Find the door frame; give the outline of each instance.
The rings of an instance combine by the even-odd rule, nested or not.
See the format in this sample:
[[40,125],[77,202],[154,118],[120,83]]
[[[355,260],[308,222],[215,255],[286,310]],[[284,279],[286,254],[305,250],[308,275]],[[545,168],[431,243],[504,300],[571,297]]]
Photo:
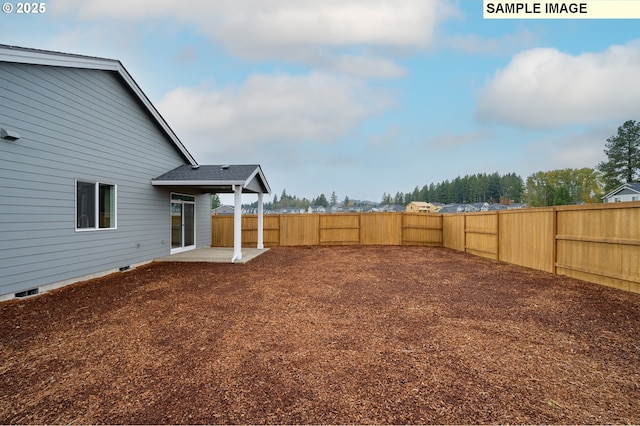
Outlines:
[[[196,249],[196,198],[194,195],[172,192],[170,195],[170,253],[173,254]],[[185,231],[187,228],[185,225],[185,205],[193,205],[193,236],[192,234],[193,245],[185,246]],[[173,204],[179,204],[181,209],[180,216],[181,220],[180,229],[181,234],[180,237],[180,241],[181,245],[178,247],[174,247],[173,232]]]

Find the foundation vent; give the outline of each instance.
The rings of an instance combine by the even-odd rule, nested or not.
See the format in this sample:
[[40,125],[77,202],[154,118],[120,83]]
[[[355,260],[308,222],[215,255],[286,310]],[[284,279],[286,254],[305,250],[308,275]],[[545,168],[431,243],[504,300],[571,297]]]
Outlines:
[[30,296],[36,295],[39,293],[39,289],[37,288],[33,288],[35,289],[31,289],[18,292],[13,295],[17,298],[22,298]]

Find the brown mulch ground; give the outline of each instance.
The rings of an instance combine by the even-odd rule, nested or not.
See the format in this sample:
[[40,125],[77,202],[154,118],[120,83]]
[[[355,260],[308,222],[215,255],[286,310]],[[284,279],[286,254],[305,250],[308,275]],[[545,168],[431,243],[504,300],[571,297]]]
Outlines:
[[438,248],[404,247],[316,247],[312,248],[275,248],[245,265],[189,263],[160,263],[74,285],[38,297],[0,303],[0,423],[241,423],[245,424],[278,423],[396,423],[640,423],[640,296]]

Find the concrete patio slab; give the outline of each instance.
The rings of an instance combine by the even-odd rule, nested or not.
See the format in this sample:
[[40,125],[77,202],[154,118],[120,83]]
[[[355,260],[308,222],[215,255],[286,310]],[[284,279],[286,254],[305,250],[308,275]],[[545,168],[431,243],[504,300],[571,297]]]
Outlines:
[[[179,253],[155,259],[154,261],[163,262],[200,262],[223,263],[230,263],[233,256],[234,248],[218,247],[205,247]],[[236,259],[234,263],[240,263],[244,264],[269,250],[268,248],[261,249],[251,248],[242,248],[242,259]]]

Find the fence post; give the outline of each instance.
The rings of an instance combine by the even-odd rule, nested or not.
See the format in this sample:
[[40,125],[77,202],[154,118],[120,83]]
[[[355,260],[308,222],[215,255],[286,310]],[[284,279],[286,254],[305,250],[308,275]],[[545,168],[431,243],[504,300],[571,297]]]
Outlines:
[[281,246],[281,240],[282,242],[281,233],[281,220],[280,215],[277,215],[277,220],[278,238],[278,247]]
[[552,212],[552,233],[553,231],[552,240],[552,270],[553,274],[557,274],[557,244],[558,246],[557,233],[558,223],[557,216],[558,212],[556,207],[553,207]]
[[467,213],[463,213],[463,237],[464,235],[463,244],[463,252],[467,252]]
[[500,252],[501,254],[500,245],[500,213],[497,209],[496,212],[496,260],[500,261]]

